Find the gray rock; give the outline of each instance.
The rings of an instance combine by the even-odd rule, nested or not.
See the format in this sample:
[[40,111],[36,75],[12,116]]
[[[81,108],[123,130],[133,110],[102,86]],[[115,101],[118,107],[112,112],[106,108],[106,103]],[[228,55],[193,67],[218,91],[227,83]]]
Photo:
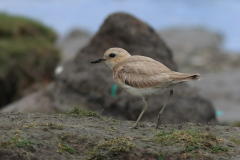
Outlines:
[[[104,109],[102,114],[115,117],[119,119],[123,119],[136,120],[142,109],[143,105],[141,99],[129,95],[118,89],[116,98],[111,96],[111,91],[114,84],[112,77],[112,71],[103,64],[95,65],[90,64],[89,62],[98,58],[102,57],[104,52],[111,47],[120,47],[126,49],[131,55],[141,55],[150,57],[161,62],[173,70],[177,70],[176,64],[173,61],[171,50],[166,46],[164,42],[151,27],[130,15],[123,13],[117,13],[109,16],[105,21],[96,35],[92,39],[89,44],[79,51],[75,58],[62,64],[61,68],[56,76],[56,80],[52,89],[47,91],[51,99],[51,103],[45,103],[50,108],[56,108],[58,111],[63,112],[76,106],[79,105],[84,108],[89,108],[100,111]],[[197,95],[197,91],[193,90],[186,84],[182,84],[175,88],[175,94],[165,111],[163,117],[163,123],[196,122],[214,122],[216,121],[214,108],[209,101]],[[142,120],[156,121],[157,115],[166,100],[168,95],[162,95],[164,96],[152,97],[148,97],[147,102],[149,107],[143,116]],[[31,106],[24,105],[22,100],[22,105],[18,107],[27,112]],[[13,104],[12,109],[18,111],[17,105],[18,104]],[[43,98],[42,95],[33,98],[41,100]]]

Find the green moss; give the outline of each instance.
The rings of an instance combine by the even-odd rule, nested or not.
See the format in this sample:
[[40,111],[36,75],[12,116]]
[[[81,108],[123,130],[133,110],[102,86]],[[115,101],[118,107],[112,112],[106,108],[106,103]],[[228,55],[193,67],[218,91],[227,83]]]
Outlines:
[[231,136],[230,141],[234,142],[235,144],[240,145],[240,139],[235,136]]
[[26,126],[23,126],[27,129],[32,128],[37,128],[38,124],[36,123],[30,123]]
[[135,147],[135,144],[130,142],[132,139],[128,137],[120,137],[122,138],[113,139],[106,141],[102,143],[100,143],[96,146],[94,148],[92,152],[89,152],[90,156],[87,158],[92,159],[104,159],[105,156],[110,155],[117,155],[123,152],[129,152],[131,148]]
[[98,114],[95,112],[91,110],[84,110],[78,107],[75,107],[71,110],[66,112],[67,115],[70,116],[80,116],[95,117],[100,117],[99,114]]
[[72,154],[75,154],[75,150],[66,144],[64,144],[62,149]]
[[64,130],[63,129],[63,125],[54,124],[52,123],[48,123],[47,126],[52,129]]
[[51,81],[54,77],[54,70],[58,63],[60,59],[60,52],[55,46],[54,42],[57,38],[57,34],[51,29],[47,27],[40,23],[33,20],[21,17],[13,16],[2,13],[0,13],[0,81],[2,84],[0,87],[3,96],[0,100],[0,107],[12,102],[12,101],[22,97],[25,90],[31,86],[34,82],[41,83],[45,83]]
[[107,117],[101,116],[101,119],[107,122],[111,125],[121,124],[120,123],[120,121],[115,119],[112,117]]
[[35,144],[35,142],[30,140],[31,141],[28,141],[24,139],[17,137],[13,137],[13,139],[12,139],[15,144],[19,147],[21,147],[19,148],[23,147],[28,144]]
[[35,144],[35,142],[31,140],[26,140],[18,136],[20,135],[17,134],[10,140],[0,142],[0,147],[3,148],[12,148],[16,146],[20,148],[21,148],[27,145],[31,144]]
[[66,140],[67,142],[68,138],[73,137],[73,136],[67,133],[65,133],[59,137],[60,139],[60,141],[58,145],[59,149],[56,151],[59,153],[63,153],[61,152],[66,151],[72,154],[75,154],[75,150],[66,143]]
[[221,139],[215,136],[210,133],[199,133],[198,131],[192,130],[186,130],[176,131],[173,129],[169,132],[164,132],[164,131],[157,133],[153,139],[156,143],[160,143],[162,145],[172,145],[178,143],[183,145],[184,143],[186,152],[190,152],[198,149],[202,149],[206,151],[215,153],[218,152],[227,152],[228,150],[228,148],[218,144],[221,143]]
[[[38,63],[46,63],[41,61],[47,60],[42,58],[40,60],[41,55],[50,56],[47,54],[51,53],[51,56],[55,55],[56,59],[59,59],[59,52],[53,44],[57,37],[56,33],[51,29],[47,27],[36,21],[21,17],[7,15],[7,14],[0,13],[0,48],[1,52],[0,57],[0,71],[8,69],[9,64],[26,64],[30,63],[29,61],[36,57],[39,62],[34,65],[38,66]],[[34,57],[31,57],[32,54]],[[38,56],[36,55],[41,54]],[[8,61],[11,60],[11,62]]]
[[[29,123],[28,125],[24,126],[26,129],[35,128],[40,128],[44,131],[48,131],[48,129],[54,129],[63,130],[63,125],[56,124],[52,123],[45,123],[41,122],[43,123]],[[41,127],[44,126],[43,128]]]
[[104,130],[109,131],[110,131],[114,132],[118,129],[115,127],[110,127]]
[[164,160],[164,154],[163,153],[159,153],[155,152],[154,154],[158,159],[159,160]]
[[57,62],[60,57],[60,53],[59,52],[52,43],[51,43],[44,37],[38,37],[34,38],[30,37],[12,38],[13,39],[9,38],[8,39],[0,37],[0,48],[1,52],[0,57],[0,70],[1,72],[8,71],[12,66],[17,65],[21,66],[22,69],[25,69],[25,66],[32,67],[36,67],[37,70],[43,72],[47,72],[45,67],[47,67],[52,66],[51,62],[56,62],[52,64],[55,64]]
[[199,149],[199,146],[194,146],[188,145],[186,148],[187,152],[190,152],[196,149]]
[[38,37],[44,35],[49,41],[53,42],[56,40],[57,36],[55,32],[51,29],[34,20],[18,16],[11,16],[7,14],[1,13],[0,14],[0,23],[1,21],[0,28],[0,36],[3,37],[11,37],[9,38],[16,37],[26,36],[33,37]]
[[63,144],[63,142],[61,139],[58,146],[59,146],[59,149],[57,151],[58,153],[62,153],[63,151],[64,150],[72,154],[75,154],[75,150],[73,148],[66,144]]
[[67,134],[63,134],[60,138],[62,141],[67,140],[67,138],[71,135]]
[[228,151],[228,147],[226,147],[219,145],[221,146],[213,146],[213,152],[222,152],[220,151],[227,152]]
[[27,145],[26,148],[27,150],[34,153],[35,151],[36,153],[36,149],[31,145]]
[[1,141],[0,143],[0,147],[3,148],[10,148],[14,146],[13,142],[10,140],[6,140],[8,141]]

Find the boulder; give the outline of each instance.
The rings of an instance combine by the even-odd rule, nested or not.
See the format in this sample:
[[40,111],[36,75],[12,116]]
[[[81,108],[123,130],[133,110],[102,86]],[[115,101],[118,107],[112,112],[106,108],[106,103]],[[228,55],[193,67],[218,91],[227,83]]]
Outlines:
[[[131,55],[141,55],[150,57],[164,64],[171,69],[176,71],[177,67],[173,60],[171,51],[164,42],[152,28],[143,22],[128,14],[122,13],[117,13],[109,16],[104,22],[100,29],[87,45],[83,49],[78,52],[77,56],[73,59],[60,65],[57,69],[56,81],[52,84],[52,88],[46,92],[51,99],[51,103],[47,102],[48,110],[39,109],[43,112],[49,112],[54,108],[60,112],[64,112],[78,105],[85,109],[88,108],[102,112],[103,115],[112,116],[118,119],[136,120],[142,109],[143,103],[140,98],[131,96],[117,88],[116,96],[112,94],[114,83],[112,77],[112,71],[103,64],[94,65],[89,62],[102,57],[104,52],[109,48],[114,47],[120,47],[126,49]],[[196,122],[215,122],[216,120],[214,108],[210,101],[199,96],[196,90],[192,89],[186,84],[182,84],[175,88],[175,94],[169,104],[166,108],[163,117],[163,123]],[[168,93],[162,96],[150,97],[147,99],[148,107],[142,119],[143,120],[156,121],[157,115],[166,100]],[[30,107],[39,103],[45,103],[41,101],[43,94],[39,94],[32,103],[26,105],[28,97],[22,100],[18,103],[13,104],[4,109],[1,111],[19,111],[28,112]],[[18,105],[20,103],[23,105]]]
[[0,80],[0,107],[4,106],[20,98],[29,93],[38,89],[52,81],[54,77],[54,70],[59,61],[59,57],[60,58],[58,49],[54,46],[54,42],[57,37],[56,33],[49,28],[33,20],[27,19],[22,17],[10,16],[6,14],[0,13]]

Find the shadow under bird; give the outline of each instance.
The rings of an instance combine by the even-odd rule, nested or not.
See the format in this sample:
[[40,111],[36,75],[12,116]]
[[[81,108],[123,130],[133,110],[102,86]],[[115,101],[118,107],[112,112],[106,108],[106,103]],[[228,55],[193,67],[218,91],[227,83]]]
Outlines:
[[195,81],[200,80],[199,74],[195,74],[181,73],[172,71],[163,64],[148,57],[136,55],[132,56],[125,50],[121,48],[109,48],[104,54],[103,58],[101,58],[91,62],[91,63],[95,63],[104,62],[113,72],[113,78],[116,84],[123,90],[131,95],[139,97],[143,100],[144,106],[142,111],[132,128],[136,128],[139,121],[147,108],[147,104],[145,100],[146,97],[154,95],[160,95],[166,92],[170,92],[168,99],[158,114],[156,128],[161,125],[162,115],[165,108],[172,97],[174,92],[173,91],[173,86],[180,83],[187,81]]

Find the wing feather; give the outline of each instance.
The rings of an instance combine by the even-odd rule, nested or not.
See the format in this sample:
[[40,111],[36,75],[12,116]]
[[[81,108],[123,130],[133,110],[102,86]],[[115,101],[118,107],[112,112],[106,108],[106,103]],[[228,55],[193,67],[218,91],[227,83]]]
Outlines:
[[168,72],[173,72],[164,65],[150,58],[141,56],[132,56],[121,62],[117,64],[114,68],[114,79],[116,83],[120,81],[132,87],[137,88],[147,88],[156,87],[169,84],[170,81]]

